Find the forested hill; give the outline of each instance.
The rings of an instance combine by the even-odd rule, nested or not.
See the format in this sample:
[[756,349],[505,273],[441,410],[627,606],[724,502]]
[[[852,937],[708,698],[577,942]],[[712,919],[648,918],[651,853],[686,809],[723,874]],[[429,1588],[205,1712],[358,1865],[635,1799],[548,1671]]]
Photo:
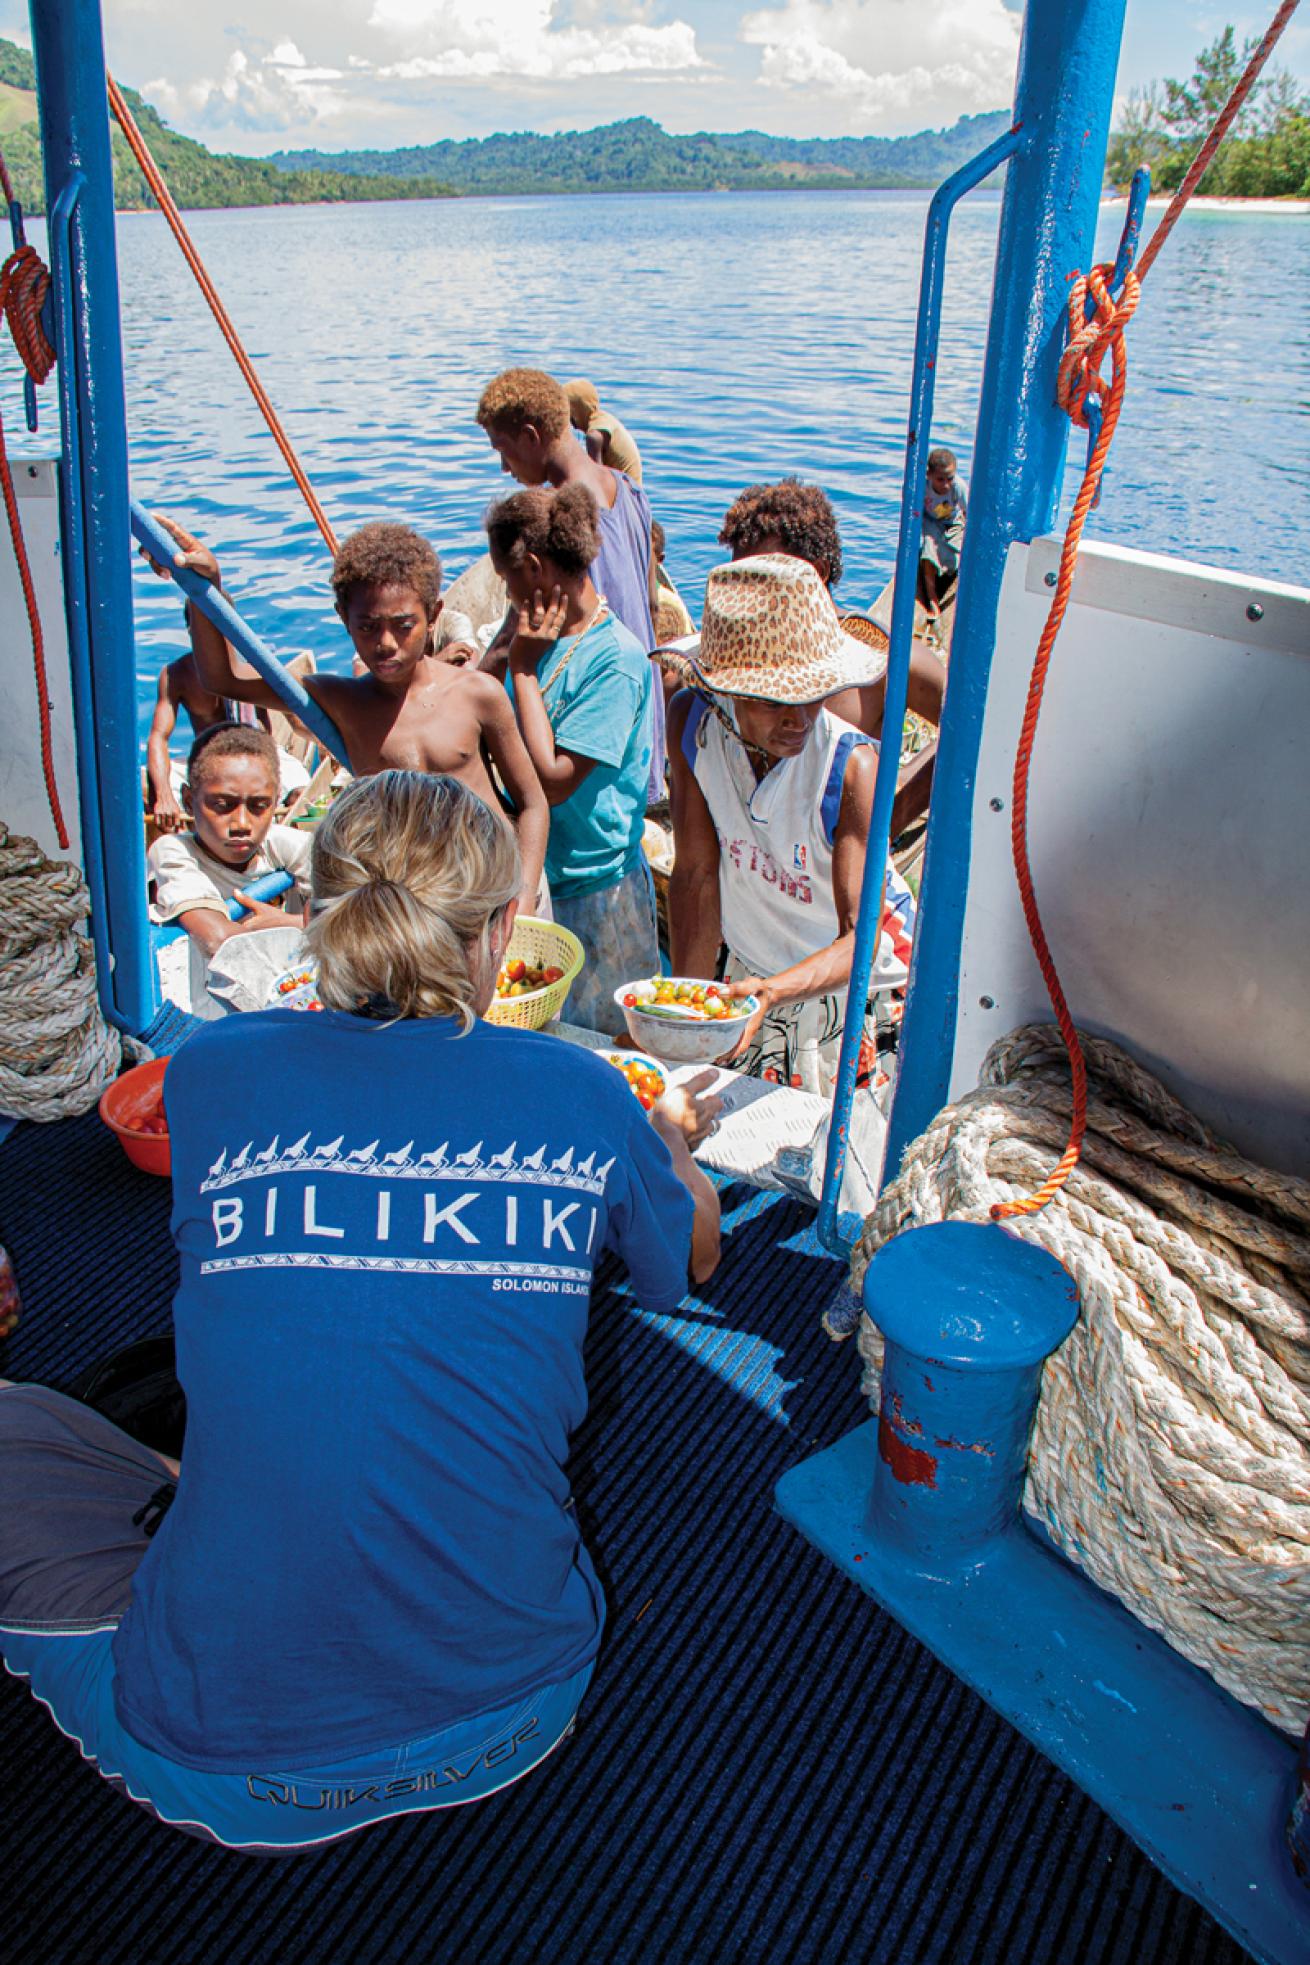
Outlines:
[[962,118],[950,129],[897,138],[787,139],[759,133],[671,135],[649,118],[636,118],[595,129],[549,135],[510,133],[390,151],[323,152],[307,150],[277,153],[268,162],[286,170],[324,169],[398,179],[430,174],[466,194],[825,188],[885,188],[933,186],[1007,127],[1006,111]]
[[[173,132],[136,92],[124,87],[124,94],[178,204],[184,208],[223,207],[425,198],[450,195],[449,188],[425,175],[372,177],[328,168],[285,171],[265,161],[212,153],[199,143]],[[30,52],[0,38],[0,138],[19,199],[28,212],[44,211],[44,191],[36,123],[35,69]],[[147,209],[155,205],[117,127],[112,130],[116,204],[119,209]]]

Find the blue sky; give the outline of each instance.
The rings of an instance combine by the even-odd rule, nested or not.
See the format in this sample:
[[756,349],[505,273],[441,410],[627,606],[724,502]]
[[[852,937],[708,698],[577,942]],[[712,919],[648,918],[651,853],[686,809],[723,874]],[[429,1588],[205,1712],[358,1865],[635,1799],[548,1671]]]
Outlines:
[[[558,130],[649,114],[672,131],[758,129],[784,135],[893,134],[952,123],[960,115],[1009,105],[1020,14],[1012,0],[712,0],[230,0],[188,8],[174,0],[106,0],[104,15],[109,62],[122,80],[140,88],[177,128],[217,148],[259,155],[283,147],[393,147],[507,129]],[[1263,31],[1270,13],[1191,0],[1129,0],[1119,89],[1188,70],[1194,53],[1232,20],[1240,35]],[[1279,58],[1310,85],[1310,14],[1285,34]],[[28,41],[28,11],[20,0],[0,0],[0,34]]]

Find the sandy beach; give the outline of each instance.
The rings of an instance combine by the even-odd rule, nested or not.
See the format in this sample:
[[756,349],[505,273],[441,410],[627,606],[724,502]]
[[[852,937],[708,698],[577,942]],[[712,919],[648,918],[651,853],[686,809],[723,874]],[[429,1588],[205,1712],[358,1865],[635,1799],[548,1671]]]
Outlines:
[[[1278,214],[1303,216],[1310,213],[1310,198],[1294,198],[1228,197],[1196,194],[1189,202],[1189,209],[1219,211],[1265,215]],[[1165,208],[1170,200],[1167,194],[1152,195],[1147,201],[1148,209]],[[1127,202],[1126,195],[1115,193],[1108,196],[1101,202],[1112,205],[1121,205]]]

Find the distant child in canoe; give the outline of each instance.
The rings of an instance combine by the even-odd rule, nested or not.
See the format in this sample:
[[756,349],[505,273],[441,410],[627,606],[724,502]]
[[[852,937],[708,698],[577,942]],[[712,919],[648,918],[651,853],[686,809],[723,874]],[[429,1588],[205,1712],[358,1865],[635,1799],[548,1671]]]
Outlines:
[[967,486],[959,476],[956,457],[948,448],[938,447],[928,453],[919,568],[920,599],[930,618],[938,616],[944,595],[958,575],[960,550],[963,542],[967,510]]
[[665,565],[666,551],[666,535],[663,525],[657,520],[652,521],[652,545],[656,559],[657,600],[655,624],[656,644],[661,646],[695,633],[695,624]]
[[[531,914],[536,908],[549,823],[549,807],[501,687],[474,668],[447,664],[435,653],[435,626],[441,607],[441,562],[430,544],[408,526],[375,522],[345,539],[334,561],[332,579],[337,608],[364,672],[346,677],[317,673],[305,679],[306,690],[334,721],[347,748],[349,769],[359,778],[390,767],[446,774],[464,782],[494,810],[504,811],[490,775],[494,766],[514,814],[524,873],[523,908]],[[190,626],[197,667],[206,685],[222,695],[271,708],[280,706],[280,697],[262,678],[238,673],[228,643],[198,609],[190,609]],[[217,559],[199,540],[160,515],[179,548],[174,560],[222,587]]]
[[[192,743],[181,799],[194,831],[161,835],[148,850],[148,870],[152,891],[151,918],[157,923],[175,923],[186,930],[191,944],[191,1000],[197,1015],[213,1014],[207,989],[209,960],[227,940],[259,928],[287,925],[288,911],[298,914],[309,889],[310,835],[273,822],[279,794],[278,750],[271,735],[259,726],[222,722],[209,725]],[[229,903],[260,876],[283,870],[293,876],[298,891],[289,911],[280,904],[241,900],[244,916],[235,922],[228,917]]]

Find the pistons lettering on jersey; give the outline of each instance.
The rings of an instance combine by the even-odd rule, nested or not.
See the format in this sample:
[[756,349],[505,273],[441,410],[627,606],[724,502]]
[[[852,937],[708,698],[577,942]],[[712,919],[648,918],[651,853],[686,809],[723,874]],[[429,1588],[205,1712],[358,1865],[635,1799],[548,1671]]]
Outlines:
[[[803,873],[798,877],[778,864],[771,854],[755,841],[729,838],[720,834],[720,850],[729,856],[736,867],[745,872],[755,874],[767,885],[777,887],[790,899],[804,905],[812,905],[814,897],[809,876]],[[796,846],[793,852],[799,866],[804,864],[806,853],[805,846]]]

